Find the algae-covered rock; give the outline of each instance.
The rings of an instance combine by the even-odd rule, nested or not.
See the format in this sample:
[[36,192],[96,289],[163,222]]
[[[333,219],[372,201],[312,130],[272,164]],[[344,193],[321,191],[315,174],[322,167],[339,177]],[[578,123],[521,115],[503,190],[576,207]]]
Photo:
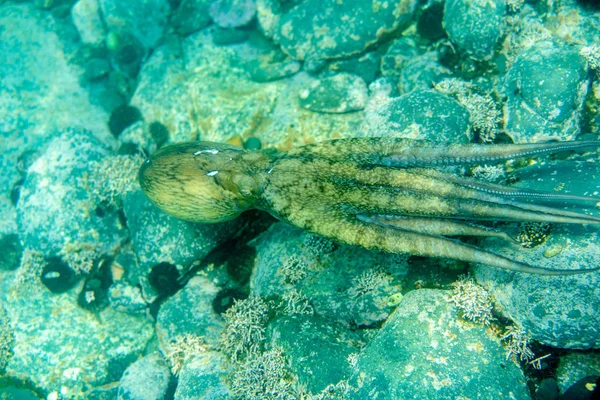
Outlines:
[[600,376],[600,353],[594,352],[588,352],[584,353],[576,352],[570,352],[561,356],[557,369],[557,380],[561,393],[563,393],[579,380],[588,376]]
[[336,75],[313,82],[311,85],[300,92],[299,101],[300,106],[312,111],[328,113],[344,113],[358,111],[364,109],[368,96],[366,84],[361,78],[355,75],[345,73],[341,73]]
[[587,67],[584,59],[575,48],[555,45],[551,42],[541,42],[519,54],[504,79],[503,91],[508,98],[505,108],[505,123],[506,133],[517,143],[542,141],[550,139],[571,140],[577,135],[579,128],[579,118],[588,87]]
[[20,4],[6,4],[0,7],[0,25],[2,29],[2,40],[0,40],[0,75],[2,79],[0,90],[0,132],[17,136],[10,140],[11,144],[23,141],[21,149],[38,147],[56,132],[68,128],[82,127],[89,130],[97,137],[107,144],[111,143],[110,133],[106,124],[108,117],[104,110],[91,102],[87,90],[80,85],[81,68],[69,62],[67,43],[58,35],[57,20],[49,13],[36,9],[32,4],[22,3]]
[[20,135],[16,133],[3,132],[0,128],[0,168],[3,172],[0,176],[0,214],[2,217],[0,220],[0,240],[11,240],[4,237],[17,236],[17,211],[16,206],[20,196],[20,187],[24,181],[23,172],[23,167],[19,166],[23,159],[22,155],[27,154],[27,150],[22,137],[18,139]]
[[110,306],[116,311],[123,312],[135,315],[140,315],[145,314],[147,305],[141,290],[138,286],[133,286],[121,280],[114,283],[110,286],[107,294]]
[[400,31],[408,26],[412,18],[416,5],[414,0],[394,0],[389,2],[369,1],[344,1],[338,2],[315,0],[306,0],[290,6],[277,0],[262,0],[257,3],[259,21],[264,32],[280,44],[283,50],[292,57],[299,60],[340,58],[360,53],[396,31]]
[[254,0],[216,0],[209,8],[210,15],[216,24],[223,28],[234,28],[243,26],[249,24],[253,19],[256,13],[256,6]]
[[[600,348],[600,333],[597,328],[600,324],[600,315],[597,311],[600,307],[600,272],[566,276],[545,276],[511,272],[485,266],[478,266],[475,271],[477,281],[491,291],[494,297],[496,310],[521,325],[531,338],[545,344],[556,347],[576,349]],[[497,240],[486,240],[484,246],[487,250],[527,264],[553,269],[566,269],[589,268],[600,264],[600,247],[597,240],[598,228],[591,226],[561,225],[555,224],[549,234],[540,232],[547,239],[543,243],[530,249]],[[519,187],[561,193],[591,196],[600,191],[600,183],[597,179],[600,169],[596,163],[584,163],[572,161],[561,161],[527,167],[516,172]]]
[[355,373],[349,384],[359,389],[350,399],[457,398],[501,398],[530,399],[524,376],[517,365],[506,360],[505,352],[498,340],[488,335],[483,327],[460,321],[448,300],[449,296],[445,291],[425,289],[409,292],[374,339],[359,353],[355,367]]
[[399,76],[401,71],[409,61],[421,53],[416,42],[412,37],[404,36],[393,41],[382,58],[381,61],[381,72],[383,76]]
[[[242,54],[249,53],[258,58],[262,49],[257,49],[246,43],[224,47],[215,45],[213,41],[214,28],[208,28],[186,38],[182,43],[184,58],[174,58],[171,50],[165,47],[156,50],[140,73],[140,81],[130,104],[140,109],[147,122],[157,121],[164,125],[169,132],[169,142],[179,142],[200,139],[210,141],[224,142],[236,136],[246,137],[250,135],[269,114],[282,88],[277,82],[264,84],[254,83],[240,66],[246,64],[240,58]],[[270,66],[268,71],[255,64],[248,67],[260,81],[272,80],[297,71],[298,65],[294,64]]]
[[438,59],[438,55],[436,51],[429,51],[410,58],[404,65],[399,74],[400,75],[398,85],[400,90],[403,94],[415,91],[431,90],[435,84],[453,76],[452,71],[440,63]]
[[270,323],[267,332],[267,339],[272,346],[280,346],[290,361],[290,367],[298,377],[298,382],[314,393],[320,392],[327,386],[348,378],[353,373],[347,358],[354,353],[358,353],[359,347],[362,342],[359,336],[341,326],[329,322],[325,319],[314,315],[297,315],[286,316]]
[[256,266],[253,271],[250,283],[252,294],[264,297],[276,295],[282,297],[289,296],[294,289],[300,292],[310,303],[316,313],[329,320],[352,326],[372,326],[384,320],[397,304],[401,288],[399,281],[405,276],[408,267],[405,257],[371,251],[351,246],[337,246],[331,241],[283,224],[276,224],[267,231],[257,246]]
[[[128,365],[140,357],[153,333],[152,323],[146,318],[120,313],[108,307],[96,314],[82,308],[77,304],[78,291],[74,290],[57,295],[51,292],[39,282],[39,273],[33,263],[23,263],[18,274],[6,280],[8,288],[0,292],[1,300],[11,320],[19,329],[15,332],[14,353],[7,366],[7,374],[31,383],[52,396],[68,398],[89,398],[82,393],[93,387],[105,385],[119,380]],[[32,353],[39,362],[31,363]]]
[[231,371],[231,369],[224,355],[218,352],[212,351],[208,351],[202,354],[190,357],[184,364],[178,376],[178,383],[174,398],[176,400],[194,400],[198,399],[215,400],[226,400],[231,398],[230,390],[225,383]]
[[148,281],[152,271],[158,271],[156,267],[160,265],[173,265],[177,270],[179,275],[186,273],[191,267],[194,261],[200,260],[218,245],[235,232],[238,225],[236,221],[220,224],[196,224],[187,222],[168,215],[152,204],[142,191],[138,190],[127,195],[124,201],[124,210],[126,215],[134,249],[138,259],[138,265],[135,271],[129,271],[128,279],[134,284],[142,284],[145,296],[151,298],[157,294],[157,288]]
[[125,229],[119,224],[116,212],[96,213],[86,180],[91,171],[90,166],[92,162],[101,160],[108,152],[105,146],[88,131],[80,130],[66,130],[48,144],[44,152],[30,167],[25,181],[22,186],[18,206],[18,221],[20,228],[20,235],[24,247],[51,255],[70,249],[79,250],[87,247],[96,253],[110,253],[125,238]]
[[204,277],[197,276],[191,279],[183,289],[162,304],[157,317],[156,332],[159,339],[161,348],[164,354],[170,354],[171,347],[176,340],[186,335],[192,335],[200,337],[209,345],[216,346],[218,338],[223,328],[223,322],[221,318],[213,309],[213,302],[219,290],[211,281]]
[[209,10],[212,0],[182,0],[178,7],[173,12],[170,18],[170,23],[180,35],[185,36],[200,30],[209,25],[211,21]]
[[159,354],[154,354],[144,357],[131,364],[124,373],[120,381],[117,400],[162,400],[167,396],[172,377],[168,366],[165,360]]
[[471,138],[471,133],[468,110],[450,97],[429,90],[427,91],[416,91],[391,100],[387,103],[373,110],[369,110],[366,120],[369,134],[373,136],[387,136],[422,139],[440,143],[468,143]]
[[305,73],[301,72],[284,82],[285,86],[281,87],[281,93],[277,98],[270,114],[266,116],[256,128],[252,135],[259,138],[265,147],[274,147],[280,150],[289,150],[292,146],[296,146],[343,137],[362,136],[361,127],[364,117],[363,110],[350,113],[335,114],[331,113],[325,114],[308,110],[300,106],[300,97],[302,90],[314,84],[315,80]]
[[167,24],[168,16],[170,10],[169,1],[165,0],[132,0],[127,2],[111,0],[100,0],[98,1],[102,14],[104,24],[108,30],[119,35],[129,36],[133,37],[146,48],[153,48],[157,44],[163,33]]
[[71,10],[71,15],[73,22],[77,28],[83,42],[95,46],[99,46],[103,45],[106,38],[106,30],[103,24],[99,9],[98,2],[95,0],[78,0],[73,6]]
[[[155,49],[152,55],[144,64],[140,72],[136,89],[130,101],[130,105],[139,109],[147,123],[158,122],[165,126],[169,134],[168,142],[178,142],[196,140],[198,135],[198,129],[194,120],[194,110],[186,80],[185,66],[182,59],[174,57],[170,48],[166,46]],[[146,142],[152,141],[148,131]]]
[[353,74],[363,79],[367,85],[369,84],[377,78],[381,61],[382,55],[380,51],[371,51],[364,54],[340,60],[336,60],[329,63],[328,70],[332,72],[344,72]]
[[472,58],[478,60],[487,60],[491,58],[502,37],[504,29],[504,17],[506,13],[506,0],[446,0],[445,5],[443,23],[445,30],[452,41]]
[[256,59],[258,60],[253,60],[244,64],[243,68],[247,71],[252,81],[259,82],[269,82],[281,79],[292,75],[298,72],[302,65],[297,61],[288,59],[280,61],[272,62],[268,60]]

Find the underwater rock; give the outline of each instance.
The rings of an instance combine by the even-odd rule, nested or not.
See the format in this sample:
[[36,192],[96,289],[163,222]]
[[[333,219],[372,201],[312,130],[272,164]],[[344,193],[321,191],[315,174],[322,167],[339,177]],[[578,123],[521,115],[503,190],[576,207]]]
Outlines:
[[71,9],[71,17],[84,43],[99,47],[104,44],[106,37],[106,30],[102,21],[97,0],[78,0]]
[[104,24],[109,31],[120,36],[126,36],[131,35],[146,49],[154,48],[162,36],[167,24],[168,16],[170,9],[169,0],[130,0],[126,2],[115,0],[97,0],[102,13]]
[[252,81],[257,82],[269,82],[277,80],[293,75],[299,71],[301,67],[300,63],[294,60],[289,59],[277,62],[271,62],[267,60],[262,60],[258,59],[245,63],[243,67],[249,75]]
[[371,51],[359,56],[350,57],[345,59],[332,61],[328,66],[328,70],[334,73],[341,73],[345,72],[356,75],[364,80],[366,84],[369,84],[377,78],[381,62],[382,55],[380,51]]
[[229,374],[231,371],[225,356],[221,353],[213,351],[208,351],[202,354],[192,355],[183,365],[178,377],[178,383],[174,398],[176,400],[192,400],[201,399],[214,400],[227,399],[231,398],[230,390],[225,383]]
[[363,111],[339,114],[330,113],[326,114],[314,112],[301,107],[299,98],[302,90],[313,85],[316,80],[304,72],[300,72],[282,83],[281,93],[276,99],[271,111],[253,131],[252,136],[259,137],[265,148],[274,147],[280,150],[288,150],[293,146],[298,146],[343,137],[361,136],[361,127],[364,117]]
[[120,400],[161,400],[166,398],[171,381],[172,375],[166,362],[159,354],[153,354],[139,359],[128,367],[120,380],[117,399]]
[[[235,136],[245,137],[250,136],[270,113],[278,96],[282,93],[282,87],[278,82],[264,83],[256,83],[251,80],[241,71],[237,69],[231,69],[224,73],[222,67],[216,74],[205,69],[199,69],[199,73],[192,76],[188,82],[190,99],[194,109],[200,137],[209,141],[224,142]],[[275,70],[267,71],[263,69],[256,70],[252,76],[258,80],[268,80],[278,78],[284,75],[293,74],[299,67],[293,63],[288,65],[281,63]]]
[[213,0],[182,0],[178,7],[175,9],[170,18],[170,23],[175,29],[178,34],[185,36],[200,30],[211,24],[211,19],[209,13],[209,8]]
[[178,339],[186,335],[200,336],[204,342],[211,346],[216,346],[218,338],[224,326],[221,318],[213,309],[213,301],[220,289],[205,277],[195,276],[187,284],[184,288],[164,302],[159,309],[156,325],[156,331],[163,354],[169,354],[172,346]]
[[85,69],[84,76],[86,80],[91,81],[96,81],[102,79],[110,73],[111,69],[110,65],[107,59],[103,58],[91,58],[85,65]]
[[[372,326],[384,321],[396,306],[401,288],[399,281],[407,272],[408,266],[404,257],[390,254],[368,251],[364,249],[348,246],[333,246],[331,241],[286,225],[280,222],[271,227],[262,237],[257,246],[257,256],[250,282],[251,293],[262,297],[279,296],[285,301],[294,300],[300,308],[303,301],[308,301],[317,314],[331,321],[337,321],[346,326]],[[301,299],[294,295],[295,291],[301,294]]]
[[[33,274],[37,275],[35,263],[26,262],[11,279],[6,279],[7,289],[0,292],[0,299],[13,323],[20,328],[15,333],[14,357],[10,359],[6,370],[8,375],[30,382],[50,395],[54,392],[66,398],[88,398],[82,394],[91,387],[104,385],[118,380],[127,366],[142,354],[154,332],[151,322],[144,317],[136,317],[106,308],[96,314],[83,309],[77,305],[77,292],[73,291],[57,294],[50,292]],[[45,362],[31,363],[32,353],[38,359]]]
[[8,234],[6,235],[0,235],[0,270],[13,270],[19,267],[21,258],[23,251],[19,238],[17,234]]
[[258,83],[251,80],[263,81],[282,78],[297,71],[299,64],[289,59],[272,45],[256,39],[230,46],[216,46],[212,39],[216,28],[210,27],[184,39],[182,43],[184,58],[174,58],[167,47],[157,48],[141,70],[138,86],[130,104],[140,109],[146,121],[161,122],[169,132],[169,143],[195,140],[199,137],[209,141],[224,142],[237,137],[246,138],[251,136],[259,138],[265,147],[275,147],[285,151],[293,144],[299,145],[339,137],[349,137],[358,135],[363,118],[362,112],[323,115],[306,110],[299,105],[298,95],[301,89],[309,85],[315,80],[301,71],[290,78],[267,83]]
[[[24,181],[20,158],[22,154],[26,154],[27,150],[22,136],[17,131],[10,134],[3,132],[1,126],[2,122],[0,122],[0,169],[3,173],[0,176],[0,216],[0,238],[9,242],[15,243],[19,241],[9,238],[18,233],[17,220],[17,212],[16,208],[20,195],[20,190]],[[6,266],[10,265],[9,256],[4,262],[0,261]],[[14,248],[13,245],[8,248]],[[20,135],[21,139],[17,140]]]
[[[12,349],[14,342],[14,337],[13,330],[11,326],[11,322],[6,311],[3,306],[0,305],[0,376],[4,375],[6,371],[6,367],[10,359],[14,354]],[[0,389],[2,386],[0,383]]]
[[[116,211],[106,212],[100,217],[95,211],[86,180],[90,172],[90,163],[100,160],[108,154],[106,147],[88,131],[82,130],[70,129],[65,130],[48,144],[45,150],[29,169],[26,179],[22,187],[17,210],[20,230],[19,234],[25,248],[36,250],[48,255],[54,255],[61,252],[75,254],[85,251],[96,253],[109,253],[124,239],[126,232],[119,222]],[[69,263],[72,268],[74,263]]]
[[506,0],[446,0],[445,5],[443,23],[444,28],[451,40],[460,49],[464,51],[472,58],[476,60],[489,60],[492,56],[502,37],[504,29],[504,18],[506,14]]
[[383,76],[400,76],[400,73],[409,61],[420,54],[421,52],[416,42],[412,37],[404,36],[393,41],[382,58],[381,61],[381,72]]
[[358,335],[320,317],[313,315],[300,315],[296,314],[280,318],[270,323],[266,333],[267,340],[271,346],[280,346],[290,361],[290,368],[298,378],[298,382],[314,394],[320,392],[331,384],[335,385],[340,381],[348,378],[353,372],[347,359],[351,354],[359,352],[359,347],[362,341]]
[[565,45],[559,47],[551,42],[540,42],[519,54],[504,79],[503,92],[508,99],[504,108],[505,112],[504,120],[506,132],[515,143],[534,142],[552,139],[571,140],[576,136],[579,130],[579,120],[584,100],[588,90],[589,82],[585,60],[576,49]]
[[399,74],[399,90],[404,94],[415,91],[428,90],[432,89],[434,84],[438,83],[453,76],[452,71],[441,64],[438,60],[438,55],[436,51],[429,51],[410,58],[404,65]]
[[293,58],[299,60],[340,58],[360,53],[395,32],[405,29],[412,19],[416,5],[414,0],[396,0],[384,3],[365,1],[354,1],[332,2],[317,0],[307,0],[291,6],[284,4],[278,0],[259,0],[257,4],[259,22],[265,34],[280,44],[283,50]]
[[114,310],[135,315],[140,315],[145,314],[147,305],[143,297],[141,290],[138,286],[133,286],[121,281],[117,281],[110,286],[108,290],[108,300],[110,305]]
[[[566,276],[544,277],[537,275],[517,273],[480,265],[475,268],[475,276],[478,282],[492,292],[496,310],[506,317],[518,323],[533,340],[555,347],[574,349],[600,348],[600,315],[597,311],[600,307],[600,272]],[[554,225],[545,242],[528,250],[516,244],[495,240],[485,240],[483,247],[488,251],[528,264],[553,269],[569,268],[574,269],[600,265],[600,247],[598,241],[598,228],[593,226]],[[517,187],[569,194],[592,196],[600,192],[600,184],[597,179],[600,173],[597,163],[572,161],[542,163],[518,170],[514,173],[519,181]]]
[[484,327],[459,320],[455,311],[448,301],[449,295],[443,290],[421,289],[409,292],[372,341],[358,355],[354,368],[355,373],[349,383],[359,390],[351,399],[377,398],[382,399],[417,398],[492,398],[509,397],[515,399],[530,399],[524,375],[516,364],[506,361],[505,352],[497,340],[487,334]]
[[195,224],[177,219],[166,214],[152,204],[142,191],[138,190],[127,195],[124,201],[124,210],[128,225],[134,250],[138,258],[138,264],[135,271],[131,271],[128,280],[133,284],[141,284],[146,300],[153,300],[159,293],[150,284],[149,277],[154,267],[162,263],[168,263],[176,266],[179,271],[179,276],[185,274],[191,267],[193,262],[201,259],[222,242],[236,231],[240,223],[235,221],[219,224]]
[[299,95],[299,102],[300,106],[309,110],[317,112],[330,113],[345,113],[357,111],[364,109],[368,96],[367,89],[365,82],[358,76],[346,73],[342,73],[315,81],[311,85],[301,91]]
[[213,42],[217,45],[221,46],[235,44],[247,41],[253,31],[246,29],[231,29],[221,28],[215,30],[213,36]]
[[470,127],[469,114],[467,109],[451,98],[434,91],[428,90],[424,91],[416,91],[393,99],[380,107],[369,111],[366,118],[367,125],[371,136],[387,136],[423,139],[439,143],[468,143],[472,135]]
[[579,380],[588,376],[600,376],[600,353],[594,352],[588,352],[584,353],[576,352],[570,352],[561,356],[556,372],[556,375],[561,394],[564,393]]
[[[170,133],[170,142],[179,142],[197,140],[198,131],[193,117],[194,110],[185,78],[185,67],[182,59],[174,57],[171,50],[168,46],[161,46],[154,51],[148,60],[146,60],[138,76],[138,83],[135,91],[130,101],[130,105],[138,108],[141,112],[145,121],[156,121],[162,123]],[[149,136],[145,141],[149,142],[153,139]]]
[[114,142],[106,125],[109,116],[98,105],[92,104],[88,91],[79,84],[83,70],[69,61],[68,49],[63,38],[57,34],[57,28],[60,24],[51,14],[37,9],[32,4],[20,3],[0,6],[0,24],[3,28],[0,44],[0,74],[3,78],[3,83],[0,89],[0,134],[13,136],[4,145],[23,142],[19,150],[36,149],[57,132],[66,128],[85,127],[104,143],[109,144]]
[[211,4],[209,11],[210,15],[215,23],[222,28],[235,28],[247,25],[252,21],[256,13],[256,6],[254,0],[218,0]]
[[[282,91],[281,85],[277,83],[259,84],[249,79],[245,71],[234,66],[246,64],[239,56],[245,52],[258,57],[261,53],[261,49],[256,49],[246,43],[224,47],[215,45],[212,35],[216,28],[208,28],[186,38],[182,43],[185,62],[181,59],[173,59],[168,48],[161,47],[155,51],[140,73],[140,81],[130,104],[139,108],[147,121],[158,121],[166,127],[170,134],[169,142],[177,142],[195,140],[199,136],[208,141],[224,142],[235,136],[247,137],[269,114],[275,101]],[[262,64],[254,64],[256,76],[263,80],[275,79],[295,72],[300,67],[296,64],[269,64],[269,70],[261,69]]]

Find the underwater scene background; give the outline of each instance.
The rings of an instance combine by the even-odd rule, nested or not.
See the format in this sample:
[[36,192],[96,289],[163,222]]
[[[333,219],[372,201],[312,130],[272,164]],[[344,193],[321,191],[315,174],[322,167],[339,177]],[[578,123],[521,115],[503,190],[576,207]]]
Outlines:
[[[540,143],[546,141],[597,140],[600,130],[600,4],[589,0],[0,0],[0,399],[591,399],[600,397],[600,272],[551,277],[444,259],[387,253],[341,244],[276,220],[266,213],[253,210],[232,221],[215,224],[188,223],[164,213],[141,191],[137,173],[145,159],[169,144],[198,140],[283,152],[330,139],[381,137],[427,140],[442,146],[452,144]],[[507,233],[516,243],[496,237],[459,239],[512,260],[549,269],[588,269],[600,266],[598,226],[488,221],[486,226]],[[595,150],[444,168],[445,172],[485,183],[600,198],[600,157]],[[576,210],[598,216],[596,205]]]

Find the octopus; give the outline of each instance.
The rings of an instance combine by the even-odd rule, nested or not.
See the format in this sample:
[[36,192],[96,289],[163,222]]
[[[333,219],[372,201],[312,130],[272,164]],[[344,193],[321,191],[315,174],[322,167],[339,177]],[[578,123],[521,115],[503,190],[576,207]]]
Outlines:
[[482,249],[458,239],[462,237],[496,237],[515,243],[514,238],[502,231],[483,225],[476,221],[526,221],[568,224],[600,224],[600,218],[563,207],[600,200],[594,198],[521,189],[486,183],[447,172],[447,167],[481,163],[500,162],[514,158],[540,156],[545,154],[600,147],[600,141],[584,141],[498,145],[458,144],[441,145],[423,141],[393,138],[350,138],[317,143],[282,152],[273,149],[245,150],[231,145],[200,141],[170,145],[160,149],[142,164],[139,174],[141,188],[153,203],[165,212],[180,219],[200,223],[216,223],[232,220],[248,209],[264,210],[280,220],[338,242],[386,252],[445,258],[486,265],[524,273],[563,275],[594,271],[600,269],[551,269],[525,264]]

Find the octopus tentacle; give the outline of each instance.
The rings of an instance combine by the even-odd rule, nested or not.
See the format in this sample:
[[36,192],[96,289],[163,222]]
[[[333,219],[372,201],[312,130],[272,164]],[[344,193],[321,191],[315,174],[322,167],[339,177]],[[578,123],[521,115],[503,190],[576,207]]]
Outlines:
[[444,218],[491,219],[582,224],[600,224],[600,218],[572,211],[546,206],[521,202],[490,194],[457,184],[450,179],[444,179],[449,176],[436,172],[432,176],[425,170],[387,170],[385,174],[377,169],[362,171],[346,169],[336,172],[332,179],[337,191],[344,194],[338,197],[340,203],[355,207],[358,213],[365,212],[396,215],[435,216]]
[[494,184],[481,182],[472,179],[454,176],[433,170],[425,170],[423,169],[419,172],[432,177],[437,177],[460,185],[464,187],[474,189],[481,192],[511,200],[521,199],[524,200],[535,200],[547,202],[560,202],[568,204],[593,203],[600,203],[600,198],[594,197],[546,192],[528,189],[515,188]]
[[496,237],[513,242],[517,241],[504,232],[484,226],[468,223],[463,221],[459,222],[448,219],[444,220],[440,219],[409,217],[394,215],[377,215],[357,214],[356,217],[361,221],[378,225],[396,228],[425,234],[441,236],[467,236]]
[[491,145],[469,144],[453,144],[443,145],[426,141],[397,138],[378,138],[369,138],[340,139],[307,146],[298,151],[290,151],[290,156],[301,153],[305,155],[310,154],[335,160],[350,160],[366,166],[377,165],[395,168],[420,167],[436,167],[487,162],[498,162],[515,158],[541,155],[558,152],[600,147],[600,141],[581,141],[516,144],[497,144]]
[[600,268],[582,269],[575,270],[567,269],[555,270],[536,267],[515,261],[506,258],[451,239],[368,223],[361,221],[336,218],[336,224],[324,224],[314,232],[334,238],[343,243],[360,246],[375,250],[397,253],[407,253],[420,256],[450,258],[468,262],[485,264],[513,271],[546,275],[568,275],[596,271]]

